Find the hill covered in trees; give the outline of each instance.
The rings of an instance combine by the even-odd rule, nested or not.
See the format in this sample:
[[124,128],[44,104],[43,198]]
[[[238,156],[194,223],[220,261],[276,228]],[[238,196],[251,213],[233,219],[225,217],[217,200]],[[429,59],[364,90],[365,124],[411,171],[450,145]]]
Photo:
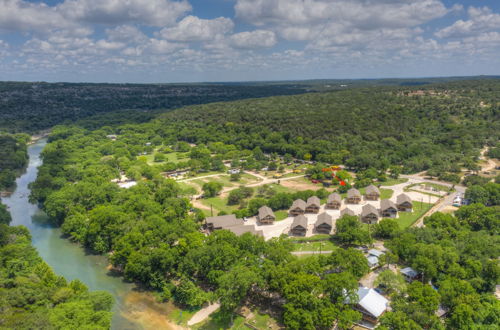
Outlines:
[[0,191],[10,187],[15,183],[16,176],[22,168],[26,166],[28,158],[26,143],[29,141],[30,137],[25,134],[17,134],[13,135],[0,133]]
[[154,124],[155,134],[161,137],[171,137],[192,143],[203,144],[218,142],[234,145],[238,148],[252,150],[258,146],[265,153],[289,154],[300,159],[311,159],[336,164],[343,164],[358,170],[370,168],[385,170],[392,165],[403,166],[403,172],[410,173],[431,169],[437,175],[459,172],[461,166],[468,167],[477,159],[480,150],[486,143],[493,144],[498,140],[500,132],[500,80],[477,80],[406,88],[383,87],[355,89],[336,92],[294,95],[208,104],[179,109],[162,115]]
[[0,130],[6,130],[12,132],[33,132],[48,128],[66,121],[70,122],[98,114],[121,110],[141,110],[172,109],[187,105],[230,100],[302,93],[306,90],[305,86],[294,87],[289,85],[274,84],[269,86],[257,85],[205,84],[92,84],[86,83],[0,82]]
[[31,247],[31,236],[25,227],[11,227],[0,223],[0,328],[7,329],[109,329],[112,315],[110,311],[113,303],[113,298],[107,292],[89,292],[86,286],[78,280],[68,282],[62,277],[56,275],[52,270],[39,256],[35,248]]

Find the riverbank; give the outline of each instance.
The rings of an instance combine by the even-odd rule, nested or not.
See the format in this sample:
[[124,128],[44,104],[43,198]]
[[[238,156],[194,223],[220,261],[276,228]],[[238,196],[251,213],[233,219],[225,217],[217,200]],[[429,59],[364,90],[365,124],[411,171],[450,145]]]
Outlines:
[[50,135],[51,131],[51,129],[46,129],[48,130],[39,131],[41,132],[37,134],[31,135],[31,139],[28,143],[27,141],[27,146],[32,145],[41,140],[46,138]]

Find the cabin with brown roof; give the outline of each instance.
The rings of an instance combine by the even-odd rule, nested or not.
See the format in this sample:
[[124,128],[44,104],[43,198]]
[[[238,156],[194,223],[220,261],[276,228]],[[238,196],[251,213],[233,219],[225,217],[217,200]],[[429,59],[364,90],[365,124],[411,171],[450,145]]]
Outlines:
[[294,218],[294,219],[291,226],[291,231],[290,229],[291,234],[298,236],[305,236],[307,231],[308,222],[307,218],[303,215],[299,215]]
[[367,204],[363,206],[361,214],[361,221],[368,224],[374,224],[378,222],[379,218],[379,213],[377,209],[372,205],[371,204]]
[[239,225],[235,226],[231,226],[226,229],[234,233],[235,235],[240,236],[246,233],[250,233],[256,236],[264,237],[264,234],[262,230],[256,230],[255,225]]
[[397,196],[397,200],[396,204],[399,212],[412,212],[413,206],[412,200],[411,199],[408,195],[403,193]]
[[341,217],[347,214],[347,215],[352,216],[356,216],[355,212],[352,210],[348,208],[343,209],[340,213],[340,215]]
[[340,194],[336,193],[329,194],[325,208],[330,209],[336,209],[336,210],[340,209],[341,205],[341,198]]
[[289,214],[293,216],[301,215],[305,213],[306,207],[306,202],[301,199],[298,199],[294,201],[289,211]]
[[271,208],[267,206],[263,206],[259,208],[257,218],[260,224],[273,224],[275,220],[275,216]]
[[372,184],[365,188],[365,199],[368,200],[376,201],[377,200],[380,198],[380,192],[378,188]]
[[241,219],[235,218],[237,217],[233,214],[229,214],[231,215],[224,215],[220,216],[208,217],[206,219],[206,228],[211,231],[216,230],[222,229],[226,229],[230,227],[235,226],[243,225],[244,221]]
[[391,218],[396,218],[398,215],[398,211],[397,207],[395,203],[388,199],[385,199],[381,201],[380,206],[380,213],[382,217]]
[[352,188],[347,191],[347,203],[352,204],[359,204],[361,201],[361,195],[360,193],[357,189],[353,188]]
[[324,212],[320,214],[319,214],[316,221],[315,226],[315,231],[318,233],[330,234],[332,230],[333,226],[333,217],[325,212]]
[[308,198],[305,211],[307,213],[319,213],[321,203],[319,198],[316,196],[312,196]]

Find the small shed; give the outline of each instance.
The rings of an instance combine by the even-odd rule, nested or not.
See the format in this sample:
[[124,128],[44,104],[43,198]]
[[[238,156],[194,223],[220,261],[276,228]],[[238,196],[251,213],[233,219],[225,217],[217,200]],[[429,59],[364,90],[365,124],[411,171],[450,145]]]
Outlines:
[[372,184],[365,188],[365,199],[374,201],[379,199],[380,197],[380,192],[378,188]]
[[375,249],[371,249],[368,251],[368,255],[372,256],[376,256],[378,258],[385,254],[385,253],[379,250]]
[[306,202],[301,199],[298,199],[294,201],[289,211],[289,213],[293,216],[301,215],[305,213],[306,207]]
[[333,193],[328,196],[328,197],[326,205],[326,208],[331,209],[340,209],[341,205],[341,198],[340,194],[336,193]]
[[367,256],[367,261],[370,268],[371,269],[373,269],[379,266],[379,258],[375,256],[371,255]]
[[317,220],[315,224],[315,231],[319,233],[330,234],[332,230],[333,226],[333,217],[325,212],[322,213],[317,216]]
[[361,200],[361,195],[360,193],[357,189],[353,188],[352,188],[347,191],[347,203],[354,204],[359,204]]
[[320,207],[320,199],[316,196],[312,196],[308,198],[305,211],[307,213],[319,213]]
[[361,214],[361,221],[368,224],[374,224],[378,222],[379,218],[379,213],[377,209],[372,205],[371,204],[367,204],[363,206]]
[[275,216],[271,208],[267,206],[263,206],[259,208],[258,213],[258,220],[260,224],[273,224],[275,220]]
[[396,218],[398,215],[398,209],[395,203],[388,199],[383,199],[380,204],[380,212],[382,217],[391,218]]
[[305,236],[307,231],[308,222],[307,218],[303,215],[299,215],[294,218],[294,219],[291,226],[291,230],[290,230],[293,235],[301,236]]
[[413,204],[411,199],[407,194],[401,193],[403,194],[398,195],[396,204],[397,204],[398,211],[403,212],[412,212],[413,206]]

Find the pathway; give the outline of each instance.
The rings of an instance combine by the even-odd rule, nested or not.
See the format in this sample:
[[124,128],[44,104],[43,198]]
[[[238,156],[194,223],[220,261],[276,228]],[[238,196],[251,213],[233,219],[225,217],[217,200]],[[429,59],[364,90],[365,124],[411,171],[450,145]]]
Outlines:
[[214,303],[203,308],[194,314],[190,320],[187,323],[188,327],[201,322],[208,318],[208,316],[214,312],[218,309],[219,309],[220,305],[219,303]]
[[187,182],[200,179],[215,177],[222,176],[226,176],[229,174],[221,173],[217,173],[215,174],[209,175],[196,177],[185,179],[177,180],[177,182]]

